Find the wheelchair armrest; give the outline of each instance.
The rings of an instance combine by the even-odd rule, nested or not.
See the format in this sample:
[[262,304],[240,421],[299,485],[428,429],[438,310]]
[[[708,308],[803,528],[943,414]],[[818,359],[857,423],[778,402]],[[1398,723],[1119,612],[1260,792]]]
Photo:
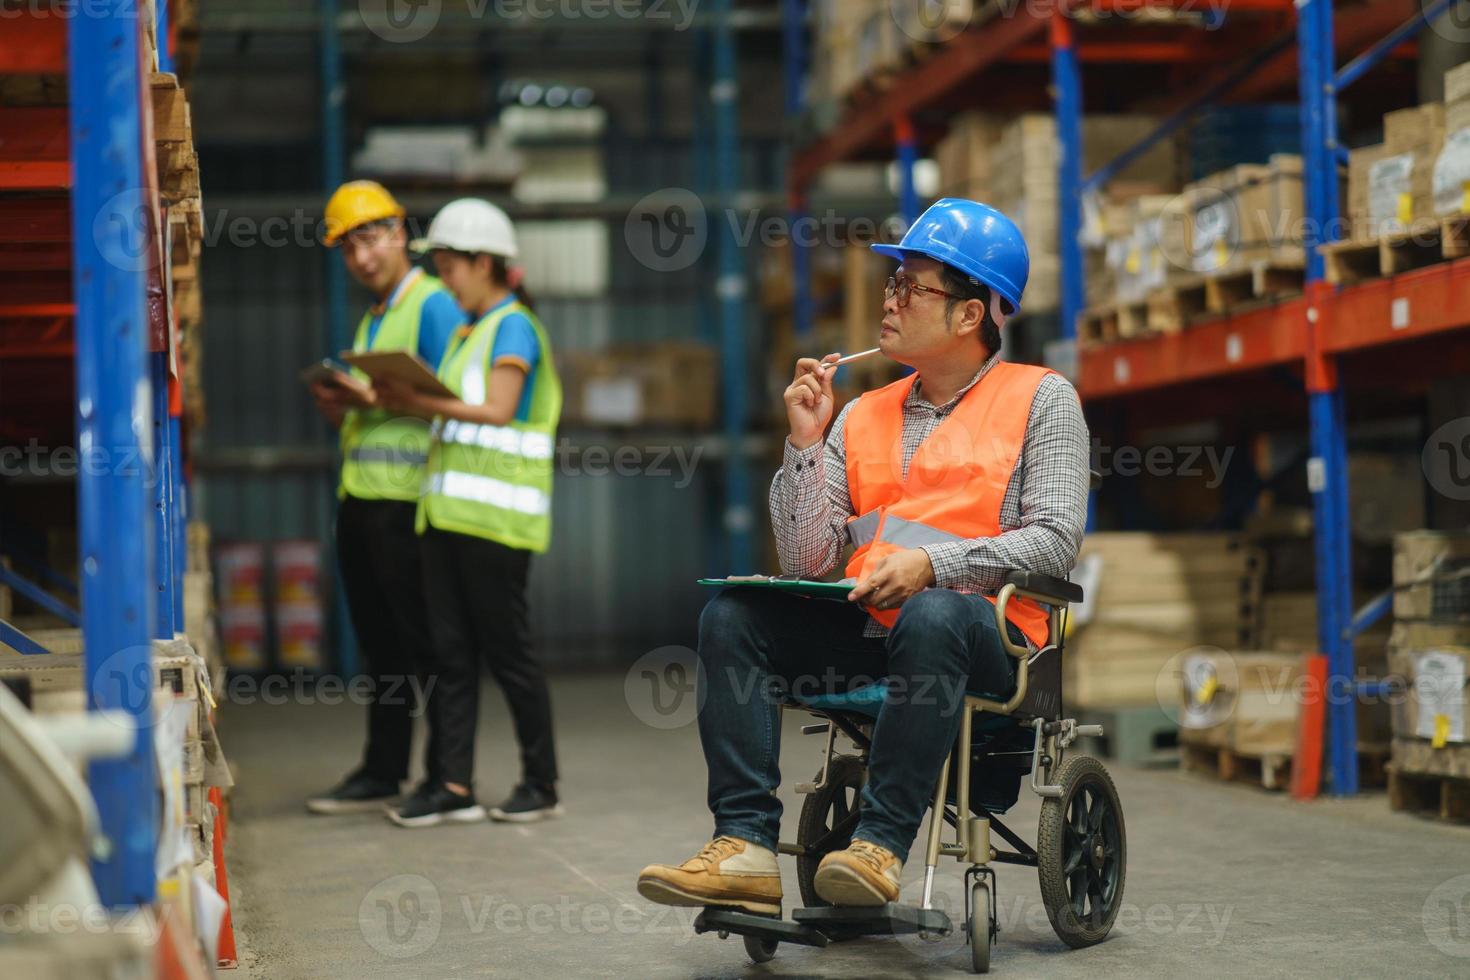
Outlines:
[[1076,583],[1032,571],[1012,570],[1006,574],[1005,583],[1015,585],[1017,589],[1045,597],[1053,605],[1081,602],[1084,596],[1082,587]]

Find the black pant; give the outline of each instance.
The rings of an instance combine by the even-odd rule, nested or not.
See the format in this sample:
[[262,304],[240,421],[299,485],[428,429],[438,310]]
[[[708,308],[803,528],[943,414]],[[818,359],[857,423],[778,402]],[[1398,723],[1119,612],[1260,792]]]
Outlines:
[[420,537],[425,590],[433,639],[433,670],[437,680],[429,701],[440,757],[438,769],[444,781],[472,786],[474,743],[478,714],[479,666],[482,660],[501,688],[510,708],[521,753],[523,782],[551,785],[557,778],[549,693],[544,671],[530,647],[527,608],[527,581],[531,552],[472,536],[429,529]]
[[[362,764],[363,771],[377,778],[401,782],[407,779],[416,695],[412,678],[424,679],[430,642],[423,588],[419,546],[414,526],[416,505],[410,502],[365,500],[348,496],[339,505],[336,534],[339,569],[350,616],[364,660],[365,672],[373,681],[374,691],[368,714],[368,736]],[[434,734],[431,723],[427,765],[431,778],[435,769]]]

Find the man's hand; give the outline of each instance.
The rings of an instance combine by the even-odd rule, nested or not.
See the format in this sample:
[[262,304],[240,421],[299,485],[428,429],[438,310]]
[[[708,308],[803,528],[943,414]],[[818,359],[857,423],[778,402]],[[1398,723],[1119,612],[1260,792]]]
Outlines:
[[879,559],[865,577],[857,583],[848,596],[849,601],[860,602],[881,609],[897,608],[914,594],[936,583],[935,575],[927,552],[918,547],[892,553]]
[[824,431],[831,418],[835,402],[832,387],[833,367],[827,366],[841,355],[833,353],[821,359],[801,358],[796,364],[793,383],[785,390],[783,397],[786,406],[791,435],[790,442],[798,450],[807,448],[821,440]]

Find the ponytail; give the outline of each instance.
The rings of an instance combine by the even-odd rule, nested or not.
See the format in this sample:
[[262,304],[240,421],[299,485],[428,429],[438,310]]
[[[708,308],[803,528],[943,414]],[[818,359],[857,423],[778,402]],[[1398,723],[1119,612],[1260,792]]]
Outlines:
[[492,254],[492,280],[497,284],[509,287],[518,302],[534,313],[534,304],[530,294],[523,281],[523,270],[518,267],[511,268],[506,257]]

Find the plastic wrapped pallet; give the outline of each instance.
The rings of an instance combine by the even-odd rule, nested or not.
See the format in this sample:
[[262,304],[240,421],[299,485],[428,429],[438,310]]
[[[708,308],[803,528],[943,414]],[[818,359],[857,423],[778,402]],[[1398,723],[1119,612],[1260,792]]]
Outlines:
[[1181,665],[1180,737],[1183,742],[1230,750],[1238,754],[1255,757],[1293,754],[1296,739],[1303,661],[1302,655],[1264,652],[1201,651],[1187,655]]
[[1361,239],[1377,237],[1381,230],[1373,220],[1370,204],[1370,185],[1373,166],[1387,155],[1387,149],[1382,143],[1351,150],[1349,158],[1348,201],[1348,228],[1344,237]]
[[1436,102],[1389,113],[1384,116],[1385,155],[1371,165],[1369,175],[1369,223],[1381,233],[1407,230],[1417,221],[1433,216],[1435,212],[1433,179],[1434,169],[1444,143],[1445,133],[1444,106]]
[[1266,165],[1241,164],[1189,185],[1186,189],[1189,205],[1186,221],[1189,258],[1194,272],[1209,273],[1247,267],[1250,263],[1263,260],[1298,265],[1303,261],[1302,231],[1303,227],[1302,164],[1299,155],[1275,154]]

